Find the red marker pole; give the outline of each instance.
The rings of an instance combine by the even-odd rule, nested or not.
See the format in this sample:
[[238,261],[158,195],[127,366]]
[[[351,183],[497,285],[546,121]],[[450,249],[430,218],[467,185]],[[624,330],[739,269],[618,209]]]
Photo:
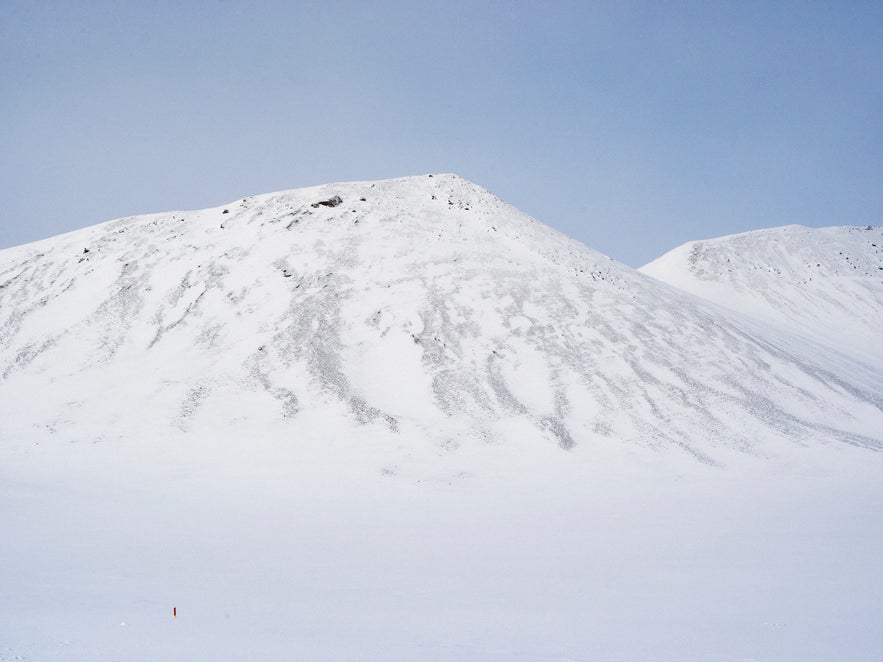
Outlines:
[[176,607],[173,607],[173,618],[177,619],[176,618]]

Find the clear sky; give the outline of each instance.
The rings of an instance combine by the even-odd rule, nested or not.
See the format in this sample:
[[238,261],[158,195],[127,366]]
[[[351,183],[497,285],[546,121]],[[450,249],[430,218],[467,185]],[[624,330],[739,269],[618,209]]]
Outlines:
[[130,214],[216,206],[247,195],[337,181],[455,171],[542,221],[631,266],[638,266],[685,241],[792,223],[811,225],[881,224],[883,205],[883,2],[499,2],[331,2],[49,2],[0,0],[0,247],[7,247]]

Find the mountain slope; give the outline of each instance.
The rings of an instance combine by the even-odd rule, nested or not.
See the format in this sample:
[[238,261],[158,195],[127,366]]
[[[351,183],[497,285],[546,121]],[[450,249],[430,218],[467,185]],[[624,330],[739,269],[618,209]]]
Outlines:
[[731,309],[775,323],[790,332],[824,342],[867,361],[883,367],[883,345],[880,341],[883,324],[883,227],[836,227],[813,229],[800,226],[788,226],[684,244],[641,268],[641,272]]
[[437,175],[379,182],[339,184],[248,198],[220,208],[123,219],[0,253],[0,660],[505,660],[777,659],[872,659],[881,646],[880,560],[882,556],[881,369],[768,321],[723,308],[636,272],[558,234],[458,177]]
[[722,312],[613,261],[532,220],[473,184],[449,174],[374,182],[338,184],[254,197],[213,209],[127,218],[0,253],[0,397],[12,415],[4,418],[0,435],[26,439],[39,431],[81,440],[180,434],[218,429],[312,431],[339,424],[346,430],[370,430],[402,448],[426,443],[432,452],[454,453],[462,444],[507,443],[616,451],[620,446],[672,449],[712,463],[736,452],[775,453],[781,444],[838,441],[878,449],[883,445],[883,374]]

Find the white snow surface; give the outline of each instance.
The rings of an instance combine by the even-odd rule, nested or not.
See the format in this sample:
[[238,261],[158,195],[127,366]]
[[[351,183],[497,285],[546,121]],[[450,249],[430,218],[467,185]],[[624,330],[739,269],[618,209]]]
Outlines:
[[[64,437],[104,441],[134,437],[133,421],[149,421],[148,434],[198,431],[219,421],[248,428],[260,421],[290,420],[294,429],[308,416],[337,417],[384,432],[393,444],[415,436],[442,447],[504,442],[513,424],[532,445],[610,449],[651,447],[686,453],[704,462],[728,463],[731,451],[766,455],[795,444],[839,442],[879,449],[883,443],[883,374],[828,347],[819,347],[714,308],[665,286],[569,239],[513,209],[479,187],[449,174],[370,183],[338,184],[250,198],[212,209],[123,219],[0,253],[0,395],[9,410],[0,432],[31,436],[36,428]],[[877,291],[850,305],[862,329],[879,319],[879,277]],[[344,201],[336,207],[314,206],[336,195]]]
[[794,225],[687,243],[642,267],[640,271],[684,290],[750,316],[761,318],[783,327],[789,332],[834,346],[863,360],[883,364],[883,227],[834,227],[815,229]]
[[[804,296],[786,279],[751,311],[707,301],[630,269],[547,228],[462,178],[439,174],[375,182],[344,183],[252,197],[212,209],[125,218],[0,253],[0,659],[57,660],[746,660],[875,659],[880,651],[883,464],[883,369],[873,348],[863,353],[824,334],[794,334],[802,309],[785,321],[756,311]],[[844,332],[867,335],[879,313],[880,278],[855,287],[840,303]],[[833,242],[853,231],[829,231]]]

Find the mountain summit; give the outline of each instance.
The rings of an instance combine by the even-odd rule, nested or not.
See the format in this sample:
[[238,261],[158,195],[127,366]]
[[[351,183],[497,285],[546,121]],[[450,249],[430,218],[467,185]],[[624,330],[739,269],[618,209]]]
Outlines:
[[789,336],[776,326],[715,306],[628,268],[535,221],[479,187],[453,175],[430,175],[374,182],[343,183],[251,197],[211,209],[130,217],[0,252],[0,399],[5,405],[0,435],[10,438],[48,437],[98,441],[150,435],[183,435],[221,428],[239,433],[288,435],[333,428],[368,433],[403,452],[455,453],[464,445],[513,443],[590,453],[653,448],[716,463],[735,453],[767,454],[796,444],[841,442],[876,449],[883,447],[883,374],[829,348]]

